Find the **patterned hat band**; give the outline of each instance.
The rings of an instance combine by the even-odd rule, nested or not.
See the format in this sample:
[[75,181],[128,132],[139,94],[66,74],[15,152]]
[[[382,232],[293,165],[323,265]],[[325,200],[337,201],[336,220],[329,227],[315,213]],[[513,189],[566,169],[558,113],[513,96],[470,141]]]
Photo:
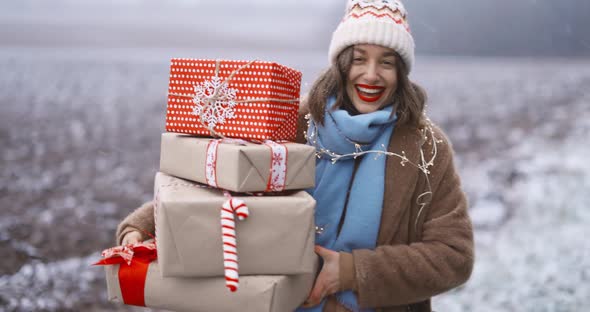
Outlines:
[[329,57],[331,64],[335,64],[338,56],[343,50],[352,45],[361,44],[373,44],[383,46],[392,49],[398,53],[406,64],[410,72],[414,63],[414,54],[415,46],[413,38],[410,33],[410,29],[407,19],[407,13],[400,1],[374,0],[376,1],[364,0],[349,0],[346,13],[343,19],[333,34],[329,50]]

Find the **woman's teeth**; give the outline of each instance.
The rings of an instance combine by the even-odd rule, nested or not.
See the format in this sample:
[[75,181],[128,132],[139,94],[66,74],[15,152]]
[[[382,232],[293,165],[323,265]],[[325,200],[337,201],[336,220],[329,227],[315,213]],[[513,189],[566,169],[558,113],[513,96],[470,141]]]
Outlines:
[[361,92],[371,94],[377,94],[383,91],[381,90],[383,89],[371,89],[358,86],[357,85],[357,89]]
[[357,91],[358,97],[362,100],[366,102],[374,102],[380,99],[385,89],[384,87],[368,86],[355,85],[355,87]]

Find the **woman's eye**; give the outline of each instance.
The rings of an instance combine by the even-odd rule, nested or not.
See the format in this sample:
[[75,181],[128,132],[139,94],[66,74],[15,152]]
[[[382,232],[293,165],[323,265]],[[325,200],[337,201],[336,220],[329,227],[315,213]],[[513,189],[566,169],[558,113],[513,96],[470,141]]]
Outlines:
[[388,60],[384,60],[383,62],[382,60],[382,64],[389,67],[393,67],[395,66],[395,62],[393,61]]
[[354,57],[353,60],[353,62],[358,63],[362,62],[363,60],[364,62],[364,58],[360,57]]

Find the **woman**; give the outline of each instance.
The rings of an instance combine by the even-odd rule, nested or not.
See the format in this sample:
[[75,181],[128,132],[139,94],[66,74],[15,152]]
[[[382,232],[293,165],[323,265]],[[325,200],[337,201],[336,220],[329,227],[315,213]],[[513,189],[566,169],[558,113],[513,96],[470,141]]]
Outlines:
[[[431,311],[430,298],[464,283],[470,276],[474,260],[472,227],[467,212],[466,200],[453,164],[453,150],[443,132],[429,121],[423,114],[426,96],[422,89],[410,81],[408,76],[414,61],[414,45],[406,19],[406,12],[400,1],[365,1],[353,0],[348,3],[345,17],[333,35],[329,51],[331,66],[314,84],[306,104],[302,105],[298,141],[314,145],[319,155],[316,166],[316,186],[309,191],[317,201],[316,216],[316,252],[323,258],[323,265],[310,295],[300,311]],[[118,242],[128,243],[148,238],[137,229],[153,229],[152,205],[148,203],[129,216],[118,228]]]

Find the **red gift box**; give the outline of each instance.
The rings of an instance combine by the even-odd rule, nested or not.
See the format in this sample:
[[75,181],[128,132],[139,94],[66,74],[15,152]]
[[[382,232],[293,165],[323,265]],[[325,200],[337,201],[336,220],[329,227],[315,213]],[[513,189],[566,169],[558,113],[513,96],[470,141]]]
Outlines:
[[198,59],[172,59],[171,63],[166,120],[166,131],[208,136],[222,136],[258,140],[295,140],[298,114],[301,79],[301,72],[276,63],[256,61],[205,60]]

